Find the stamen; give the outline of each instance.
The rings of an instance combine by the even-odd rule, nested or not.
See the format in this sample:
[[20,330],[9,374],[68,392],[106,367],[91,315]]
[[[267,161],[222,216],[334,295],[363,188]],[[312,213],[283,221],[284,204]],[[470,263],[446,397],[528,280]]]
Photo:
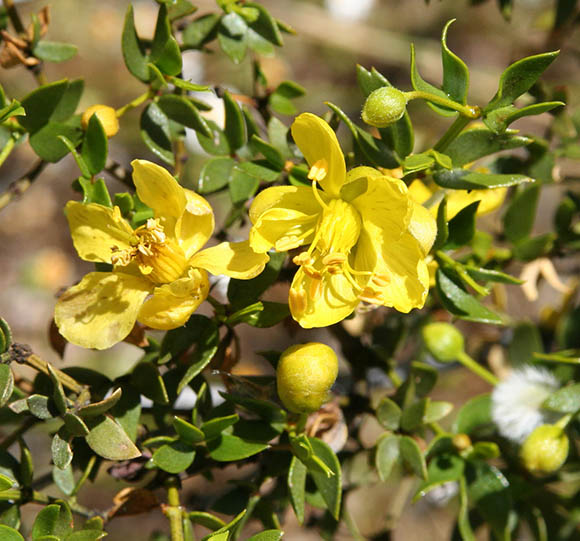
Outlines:
[[371,281],[376,285],[379,287],[383,288],[387,286],[391,281],[390,277],[388,275],[384,274],[374,274],[372,277]]
[[347,259],[345,254],[339,253],[331,253],[327,255],[322,259],[323,265],[328,266],[339,265],[344,263]]
[[320,297],[322,288],[322,281],[319,279],[314,279],[311,283],[309,289],[309,293],[311,298],[314,300],[318,299]]
[[370,288],[365,288],[359,296],[359,299],[370,304],[374,304],[383,305],[384,303],[384,298],[382,294]]
[[328,164],[327,159],[323,158],[314,163],[309,171],[308,176],[309,179],[315,181],[320,181],[324,179],[327,175],[328,171]]
[[293,261],[293,263],[299,266],[304,265],[310,265],[313,263],[313,259],[309,256],[307,252],[301,252],[301,253],[294,257],[292,261]]
[[289,304],[291,309],[294,314],[302,314],[306,311],[307,303],[306,295],[303,290],[298,291],[293,288],[290,288],[289,293]]
[[321,206],[324,210],[329,208],[327,204],[323,201],[319,193],[318,192],[317,185],[317,181],[313,180],[312,184],[312,188],[314,196],[317,201]]

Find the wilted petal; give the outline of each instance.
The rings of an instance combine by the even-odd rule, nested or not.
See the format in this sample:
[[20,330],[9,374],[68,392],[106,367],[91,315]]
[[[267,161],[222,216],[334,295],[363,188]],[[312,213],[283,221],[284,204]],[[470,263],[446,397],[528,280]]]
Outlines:
[[303,113],[297,117],[292,125],[291,130],[294,140],[302,152],[310,167],[326,162],[327,175],[318,182],[329,196],[338,197],[341,187],[345,181],[346,169],[344,157],[335,133],[323,119],[311,113]]
[[203,250],[194,255],[190,261],[190,264],[195,267],[204,269],[215,275],[223,274],[238,279],[249,279],[254,277],[261,273],[269,259],[267,254],[254,252],[250,246],[248,241],[234,243],[224,242],[212,247]]
[[144,303],[137,317],[138,321],[154,329],[167,330],[179,327],[186,323],[191,315],[207,297],[209,290],[209,284],[207,274],[204,270],[196,269],[191,269],[187,277],[175,281],[155,288],[152,297]]
[[93,203],[85,204],[69,200],[65,208],[65,213],[68,220],[74,245],[80,257],[86,261],[110,263],[112,254],[114,249],[122,250],[131,248],[129,241],[133,234],[132,228],[121,216],[117,207],[114,209]]
[[94,272],[86,275],[80,283],[68,289],[59,299],[55,308],[55,321],[61,334],[70,342],[86,348],[105,349],[123,340],[131,331],[135,323],[140,307],[151,290],[151,283],[143,278],[116,272]]

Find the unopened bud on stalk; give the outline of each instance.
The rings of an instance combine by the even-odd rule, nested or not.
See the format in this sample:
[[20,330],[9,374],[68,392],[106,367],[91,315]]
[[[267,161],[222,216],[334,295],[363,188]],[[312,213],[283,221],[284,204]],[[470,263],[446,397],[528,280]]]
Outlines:
[[384,86],[373,91],[367,98],[362,111],[362,118],[365,123],[378,128],[384,128],[402,118],[406,110],[407,100],[404,93],[394,87],[388,86]]
[[115,111],[112,107],[98,104],[99,105],[94,105],[86,109],[82,115],[81,120],[82,128],[86,131],[91,117],[96,114],[103,127],[105,133],[108,138],[112,137],[118,133],[119,127],[118,119]]
[[430,353],[440,362],[453,362],[464,352],[464,339],[462,335],[453,325],[443,322],[436,322],[428,324],[424,327],[422,333],[425,344]]
[[330,389],[336,379],[338,372],[338,360],[335,353],[329,346],[319,343],[313,342],[289,347],[282,355],[277,367],[277,384],[278,394],[282,402],[287,409],[295,413],[309,413],[318,410],[326,400]]
[[520,457],[527,470],[533,473],[544,474],[549,474],[558,470],[566,460],[569,448],[569,441],[567,436],[562,428],[556,425],[545,424],[538,427],[532,432],[524,442],[520,450]]

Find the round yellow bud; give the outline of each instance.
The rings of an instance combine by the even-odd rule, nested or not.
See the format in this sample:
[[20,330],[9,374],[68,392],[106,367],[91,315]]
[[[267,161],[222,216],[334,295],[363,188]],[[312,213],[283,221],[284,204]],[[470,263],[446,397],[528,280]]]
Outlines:
[[560,468],[567,458],[569,447],[569,441],[567,436],[561,427],[554,425],[541,425],[534,430],[524,442],[520,450],[520,457],[527,470],[533,473],[544,474],[549,474],[554,472]]
[[362,118],[365,123],[378,128],[384,128],[402,118],[406,109],[407,100],[403,92],[394,87],[388,86],[384,86],[373,91],[367,98],[362,111]]
[[96,114],[104,129],[105,133],[108,138],[112,137],[118,133],[119,129],[119,125],[115,110],[111,106],[100,105],[94,105],[86,109],[82,115],[81,122],[83,129],[86,130],[88,126],[91,117]]
[[304,344],[292,346],[283,352],[277,367],[277,388],[279,397],[286,408],[290,411],[297,413],[309,413],[318,410],[326,400],[330,389],[336,379],[338,372],[338,360],[334,351],[329,346],[319,343],[311,342]]
[[431,323],[423,327],[422,334],[425,344],[430,353],[440,362],[454,362],[464,350],[464,339],[460,332],[452,325],[444,322]]

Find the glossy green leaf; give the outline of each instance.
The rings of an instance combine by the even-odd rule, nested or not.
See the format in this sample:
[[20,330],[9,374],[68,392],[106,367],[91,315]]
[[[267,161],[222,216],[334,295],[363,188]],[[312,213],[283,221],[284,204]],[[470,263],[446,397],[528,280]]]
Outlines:
[[55,465],[52,469],[52,477],[55,484],[63,494],[69,496],[73,494],[76,484],[73,472],[72,466],[70,465],[62,470]]
[[4,475],[0,474],[0,492],[2,492],[9,489],[14,485],[14,481],[10,478]]
[[164,94],[157,102],[160,108],[168,118],[182,125],[195,130],[206,136],[211,136],[211,131],[207,124],[206,120],[202,117],[197,109],[187,97],[170,94]]
[[141,137],[149,149],[159,158],[171,165],[175,165],[175,161],[170,136],[169,125],[169,121],[166,115],[156,103],[150,103],[144,110],[141,116],[140,123],[140,131]]
[[218,29],[218,41],[222,50],[235,64],[239,64],[245,57],[248,45],[247,30],[247,25],[242,17],[235,13],[234,11],[222,17]]
[[130,73],[143,82],[149,81],[148,59],[146,55],[142,44],[137,34],[134,21],[133,6],[129,5],[126,13],[122,36],[122,52],[125,64]]
[[78,411],[78,415],[82,417],[86,417],[95,416],[103,414],[115,406],[122,396],[122,389],[118,388],[108,397],[98,402],[92,403],[86,406],[81,407]]
[[221,189],[228,185],[230,181],[233,168],[236,162],[232,158],[226,157],[214,157],[206,161],[200,173],[197,190],[202,194],[212,193]]
[[24,537],[15,529],[3,524],[0,524],[0,538],[4,541],[25,541]]
[[108,143],[105,131],[97,115],[93,114],[89,121],[88,126],[83,141],[81,155],[89,170],[91,175],[95,175],[104,169],[108,151]]
[[58,161],[68,154],[69,150],[59,137],[64,136],[75,146],[79,143],[82,137],[82,132],[78,127],[71,125],[58,122],[50,122],[30,135],[29,142],[35,153],[42,159],[49,162],[54,163]]
[[429,401],[426,410],[423,420],[426,423],[431,423],[436,422],[445,417],[451,412],[453,408],[453,404],[449,402],[443,401]]
[[65,393],[61,382],[58,376],[52,366],[48,362],[46,366],[47,367],[48,373],[53,385],[53,392],[52,397],[56,406],[58,410],[61,415],[65,413],[67,409],[67,401]]
[[235,535],[235,533],[248,511],[244,510],[234,517],[234,519],[217,530],[211,534],[203,538],[202,541],[208,541],[210,538],[213,541],[227,541],[230,535]]
[[417,501],[432,489],[447,482],[458,481],[463,475],[465,467],[465,461],[459,456],[452,454],[441,454],[431,459],[427,469],[427,480],[421,484],[414,497],[413,501]]
[[476,227],[475,222],[476,216],[480,201],[475,201],[464,208],[455,215],[448,223],[448,238],[444,249],[455,249],[468,244],[472,239],[475,233]]
[[83,194],[83,203],[95,203],[112,208],[112,203],[106,184],[102,178],[97,179],[94,181],[88,178],[82,178],[82,177],[73,183],[73,188]]
[[121,426],[132,441],[135,442],[137,438],[141,411],[141,397],[139,392],[133,387],[129,385],[123,385],[124,390],[120,399],[109,411],[109,412]]
[[174,417],[173,426],[177,433],[181,441],[187,444],[192,446],[205,440],[205,434],[197,427],[178,417]]
[[69,442],[61,436],[60,432],[54,435],[51,444],[51,453],[54,464],[59,468],[62,469],[66,468],[70,463],[73,457],[72,450]]
[[304,520],[305,498],[305,492],[307,468],[296,456],[293,456],[291,461],[287,480],[291,503],[299,524],[303,524]]
[[227,416],[210,419],[202,424],[201,429],[204,435],[206,440],[210,440],[219,437],[224,430],[233,425],[239,421],[239,416],[235,414]]
[[86,529],[71,533],[66,539],[66,541],[97,541],[107,536],[107,533],[103,531],[98,531],[94,529]]
[[539,195],[539,185],[535,184],[520,190],[512,199],[503,217],[504,232],[506,236],[511,242],[515,243],[529,236],[532,230],[535,219]]
[[407,432],[412,432],[424,424],[424,419],[427,409],[429,398],[424,398],[403,409],[401,419],[401,428]]
[[223,130],[214,122],[210,120],[207,120],[207,124],[211,132],[211,136],[208,137],[198,132],[197,134],[198,140],[202,148],[209,154],[221,156],[230,155],[230,149],[228,141]]
[[25,116],[26,112],[25,110],[18,101],[13,99],[12,102],[1,108],[0,109],[0,124],[11,117],[20,116]]
[[65,423],[66,431],[72,436],[78,436],[83,437],[88,434],[89,430],[83,420],[77,415],[68,411],[63,417],[64,423]]
[[19,119],[20,124],[29,132],[34,133],[47,124],[55,112],[69,85],[68,81],[65,79],[44,85],[29,93],[21,100],[21,104],[27,115]]
[[463,541],[476,541],[476,539],[473,530],[469,521],[469,513],[468,498],[465,478],[462,477],[459,481],[460,499],[460,507],[457,522],[457,526]]
[[375,455],[375,465],[381,481],[385,481],[389,478],[393,468],[399,457],[399,437],[389,433],[382,436],[377,443]]
[[223,520],[218,517],[206,512],[198,511],[192,511],[187,515],[190,520],[196,524],[199,524],[211,530],[216,530],[222,528],[227,524]]
[[520,96],[529,89],[546,69],[555,59],[558,55],[560,51],[556,51],[527,57],[519,60],[509,66],[501,75],[498,90],[494,97],[484,109],[486,113],[493,110],[510,105]]
[[51,120],[58,122],[66,122],[76,126],[73,116],[78,106],[84,90],[84,81],[81,79],[76,79],[69,82],[61,98],[51,116]]
[[45,40],[39,40],[33,50],[33,55],[42,60],[57,63],[66,61],[72,58],[76,55],[78,48],[73,44],[49,41]]
[[456,169],[448,170],[442,169],[434,172],[433,177],[436,183],[442,187],[452,189],[469,190],[495,188],[512,186],[533,181],[530,177],[520,174],[490,174],[471,171],[464,169]]
[[269,97],[269,105],[275,112],[286,115],[294,115],[297,113],[297,109],[291,100],[303,96],[305,93],[305,89],[292,81],[283,81],[272,93]]
[[221,17],[219,14],[213,13],[209,13],[201,16],[197,18],[188,25],[183,32],[182,37],[184,46],[188,48],[201,48],[204,44],[213,39],[216,35],[217,27]]
[[415,475],[421,479],[426,480],[427,478],[427,469],[424,456],[415,440],[408,436],[401,436],[399,439],[399,454],[402,459],[411,469]]
[[388,397],[384,397],[377,406],[376,415],[378,421],[386,430],[398,430],[401,416],[401,410],[395,402]]
[[516,244],[513,249],[513,254],[516,259],[527,261],[532,261],[549,253],[553,247],[556,236],[554,233],[546,233],[546,234],[524,239]]
[[259,533],[252,536],[247,541],[279,541],[282,537],[284,532],[280,530],[276,529],[270,529]]
[[105,416],[99,419],[87,419],[87,424],[90,428],[90,432],[85,439],[90,448],[97,454],[102,457],[111,460],[126,460],[141,456],[141,453],[128,436],[120,425],[113,419]]
[[504,133],[509,125],[519,119],[525,117],[538,115],[565,105],[564,102],[559,101],[555,102],[548,102],[538,103],[523,107],[519,109],[510,105],[493,110],[484,116],[483,121],[489,129],[498,134]]
[[580,383],[577,383],[568,385],[554,392],[543,402],[542,407],[549,410],[561,413],[576,413],[580,408]]
[[438,250],[444,246],[447,241],[449,234],[448,224],[446,214],[447,216],[447,198],[443,197],[438,208],[436,221],[437,225],[437,233],[433,247],[433,251]]
[[447,34],[449,27],[456,19],[448,21],[443,30],[441,40],[441,48],[443,72],[443,82],[442,87],[444,92],[454,101],[462,104],[466,104],[468,88],[469,88],[469,72],[465,63],[454,53],[447,47]]
[[176,474],[183,472],[192,464],[195,457],[195,450],[189,445],[181,441],[176,441],[169,444],[163,445],[153,452],[152,460],[159,468],[169,473]]
[[231,200],[234,205],[241,204],[254,196],[259,186],[259,179],[247,173],[241,168],[236,165],[233,168],[229,185],[229,191]]
[[45,536],[53,535],[58,539],[62,537],[66,537],[72,530],[73,520],[71,512],[67,505],[63,502],[48,505],[41,510],[36,517],[33,524],[31,534],[32,540],[34,541]]
[[214,460],[221,462],[228,462],[240,460],[261,452],[269,447],[269,445],[259,442],[246,441],[239,437],[227,434],[223,434],[207,443],[209,454]]
[[475,442],[473,446],[463,451],[462,451],[461,455],[468,460],[489,460],[497,458],[501,455],[501,452],[498,445],[493,442]]
[[335,454],[328,445],[318,438],[308,438],[315,456],[321,460],[332,473],[331,477],[320,471],[309,470],[309,473],[326,504],[328,510],[333,517],[338,520],[340,512],[342,491],[342,477],[340,463]]
[[255,2],[246,2],[245,5],[248,8],[255,9],[258,13],[258,17],[254,20],[250,22],[249,27],[255,32],[271,43],[277,46],[283,46],[283,39],[277,22],[267,10],[264,6]]
[[[188,91],[195,92],[209,91],[210,87],[192,82],[178,77],[168,75],[164,78],[178,88]],[[190,101],[197,107],[204,111],[211,110],[211,107],[206,104],[204,106],[200,106],[203,102],[192,97],[189,97]]]
[[523,281],[513,276],[507,274],[500,271],[472,266],[470,265],[464,265],[464,268],[470,276],[479,281],[503,283],[513,285],[521,285]]
[[7,403],[11,396],[14,386],[14,378],[9,364],[0,364],[0,407],[2,407]]
[[436,287],[442,303],[448,310],[459,318],[471,321],[502,325],[503,321],[501,317],[483,305],[478,300],[463,289],[440,269],[438,269],[436,275]]
[[476,506],[478,510],[499,538],[505,538],[505,534],[508,527],[508,519],[512,504],[508,481],[497,468],[482,461],[471,461],[467,463],[466,472],[467,489],[469,501]]
[[486,128],[473,128],[463,132],[446,147],[445,152],[452,160],[454,167],[462,167],[481,158],[500,151],[522,147],[531,143],[533,139],[511,133],[507,133],[497,134]]
[[169,398],[165,384],[157,366],[150,362],[145,361],[138,364],[133,370],[131,377],[131,382],[142,394],[156,403],[161,404],[169,404]]
[[433,366],[419,361],[412,361],[409,379],[412,378],[416,396],[420,398],[427,396],[432,390],[437,382],[438,372]]
[[55,417],[58,413],[54,404],[48,397],[43,395],[34,394],[29,396],[26,401],[31,414],[42,420],[49,419]]
[[492,424],[491,409],[491,395],[487,393],[475,397],[467,401],[459,410],[456,418],[453,424],[453,432],[458,433],[472,434],[476,429]]
[[277,171],[281,171],[284,167],[284,160],[279,150],[256,135],[252,135],[250,142],[250,147],[254,153],[261,153],[265,158]]
[[433,156],[429,153],[421,153],[419,154],[414,154],[406,157],[403,163],[403,167],[406,174],[426,170],[434,166],[435,160]]
[[2,337],[2,341],[0,349],[0,354],[8,350],[8,349],[12,343],[12,333],[10,327],[6,321],[0,316],[0,334]]
[[542,338],[538,328],[532,322],[524,321],[517,324],[513,330],[513,336],[508,349],[509,358],[511,367],[516,367],[528,364],[532,359],[534,353],[543,353],[544,350],[542,342]]

